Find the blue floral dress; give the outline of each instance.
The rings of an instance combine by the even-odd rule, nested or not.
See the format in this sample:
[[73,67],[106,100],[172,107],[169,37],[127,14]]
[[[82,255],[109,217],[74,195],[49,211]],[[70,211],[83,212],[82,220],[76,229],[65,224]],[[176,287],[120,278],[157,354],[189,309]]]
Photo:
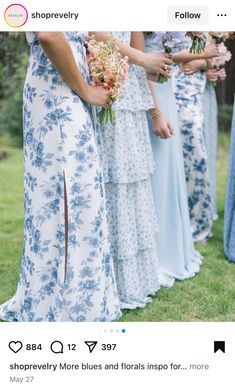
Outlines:
[[175,65],[173,74],[174,76],[174,89],[178,108],[179,122],[181,133],[187,189],[188,201],[193,237],[194,241],[202,241],[208,239],[211,235],[211,231],[213,220],[209,179],[208,164],[207,154],[203,130],[203,97],[206,81],[204,72],[199,71],[191,75],[187,75],[182,71],[178,65]]
[[217,108],[217,102],[215,89],[211,82],[207,81],[206,86],[203,97],[204,124],[204,134],[206,145],[208,160],[208,167],[210,187],[212,208],[213,214],[213,220],[216,220],[218,218],[217,209],[217,193],[216,189],[217,187],[216,183],[217,163],[217,155],[218,133]]
[[[122,308],[133,308],[145,306],[151,299],[148,295],[152,295],[159,289],[158,272],[158,257],[156,247],[156,237],[157,225],[150,176],[154,169],[154,164],[149,136],[146,112],[153,104],[144,71],[139,66],[130,65],[128,77],[121,97],[114,103],[113,108],[115,112],[115,125],[107,124],[102,126],[100,130],[100,150],[103,160],[106,194],[106,201],[111,242],[118,292]],[[130,32],[114,32],[114,36],[126,44],[130,45]]]
[[[171,79],[163,84],[153,83],[157,100],[163,113],[164,113],[174,129],[175,134],[171,139],[164,140],[154,134],[152,127],[152,121],[149,115],[149,128],[152,147],[156,164],[156,169],[152,176],[152,183],[159,224],[159,232],[157,236],[157,241],[159,256],[160,278],[160,282],[162,286],[168,287],[172,285],[175,279],[181,280],[195,276],[195,273],[199,271],[202,259],[200,255],[194,248],[190,224],[184,168],[183,157],[177,111],[176,101],[173,90],[172,81]],[[173,45],[172,50],[176,52],[184,49],[187,44],[187,40],[184,33],[153,32],[150,34],[145,34],[145,47],[147,52],[155,53],[165,51],[162,42],[166,36],[170,40],[168,44]]]
[[[46,55],[33,33],[26,34],[30,43],[30,58],[24,90],[24,201],[25,213],[23,259],[18,287],[15,296],[0,307],[0,318],[9,321],[77,321],[112,321],[117,319],[120,314],[109,244],[107,237],[107,229],[103,180],[90,114],[87,105],[67,86]],[[84,78],[89,82],[84,43],[85,33],[73,32],[65,33]]]
[[231,261],[235,262],[235,102],[234,104],[233,117],[231,134],[230,151],[230,155],[228,175],[227,186],[226,200],[225,209],[224,236],[224,245],[225,253]]

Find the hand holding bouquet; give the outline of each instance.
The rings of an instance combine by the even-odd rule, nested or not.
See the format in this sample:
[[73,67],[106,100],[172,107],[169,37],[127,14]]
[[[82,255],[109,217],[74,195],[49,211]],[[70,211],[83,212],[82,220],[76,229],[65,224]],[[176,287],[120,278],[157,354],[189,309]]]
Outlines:
[[206,36],[204,32],[188,32],[188,35],[191,37],[192,41],[192,45],[190,49],[190,53],[199,54],[201,54],[204,50],[204,49],[206,42]]
[[216,44],[219,44],[226,41],[230,37],[230,33],[228,32],[209,32],[209,35],[215,40]]
[[[217,70],[218,71],[224,68],[226,63],[230,61],[232,56],[230,50],[229,52],[226,46],[225,46],[223,42],[222,42],[218,45],[219,55],[220,56],[212,58],[210,61],[211,67]],[[215,85],[216,85],[216,83],[212,83]]]
[[[115,45],[115,41],[111,35],[107,43],[102,42],[98,42],[92,37],[87,41],[88,59],[88,63],[93,85],[96,86],[101,86],[109,91],[111,104],[119,95],[120,97],[121,92],[124,87],[124,83],[127,77],[128,69],[128,57],[122,57],[117,46]],[[100,113],[100,124],[111,122],[112,125],[115,119],[115,114],[111,107],[107,109],[103,108]]]
[[[186,35],[184,32],[158,32],[157,37],[157,42],[158,46],[163,46],[165,53],[169,54],[174,55],[180,52],[186,48],[189,44],[190,40]],[[158,83],[163,83],[167,80],[161,73],[158,78]]]

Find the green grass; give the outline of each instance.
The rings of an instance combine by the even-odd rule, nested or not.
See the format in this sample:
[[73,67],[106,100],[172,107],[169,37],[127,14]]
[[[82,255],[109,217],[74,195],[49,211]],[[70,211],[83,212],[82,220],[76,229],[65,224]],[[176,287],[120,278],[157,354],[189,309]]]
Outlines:
[[[229,139],[228,135],[220,134],[219,141],[218,168],[218,203],[219,219],[215,222],[213,230],[214,235],[207,245],[197,247],[205,258],[200,272],[195,278],[175,283],[174,287],[168,290],[164,289],[157,293],[153,301],[143,309],[123,311],[122,321],[235,321],[235,264],[228,262],[223,251],[223,221],[227,166]],[[22,150],[9,146],[9,141],[5,139],[0,139],[0,153],[4,150],[8,152],[9,158],[0,162],[0,282],[0,303],[4,302],[14,294],[18,280],[21,258],[21,251],[23,235],[23,161]]]

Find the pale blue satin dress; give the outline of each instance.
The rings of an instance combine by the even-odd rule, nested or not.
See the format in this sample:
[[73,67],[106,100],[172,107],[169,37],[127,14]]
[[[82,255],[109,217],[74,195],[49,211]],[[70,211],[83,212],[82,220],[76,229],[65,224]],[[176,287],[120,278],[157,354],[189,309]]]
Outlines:
[[230,153],[229,168],[228,172],[227,189],[225,211],[224,234],[224,247],[225,253],[231,261],[235,262],[235,102],[234,104],[233,118],[231,134]]
[[[202,258],[199,253],[195,251],[191,231],[187,198],[183,159],[176,103],[171,80],[162,84],[154,83],[156,95],[162,111],[169,120],[175,131],[175,136],[167,140],[163,140],[155,135],[152,130],[151,120],[149,120],[149,128],[154,157],[157,169],[152,176],[152,182],[159,225],[159,232],[157,236],[157,242],[161,275],[161,286],[169,286],[170,280],[177,279],[181,280],[192,277],[199,271]],[[146,52],[158,52],[163,51],[163,47],[159,46],[156,42],[155,38],[157,33],[153,32],[150,36],[145,36]]]
[[211,202],[212,206],[213,218],[215,221],[218,217],[217,210],[217,186],[216,182],[217,164],[217,156],[218,134],[217,107],[217,102],[215,89],[211,82],[207,81],[206,86],[203,97],[204,126],[204,135],[207,153],[208,161],[208,168],[210,187]]

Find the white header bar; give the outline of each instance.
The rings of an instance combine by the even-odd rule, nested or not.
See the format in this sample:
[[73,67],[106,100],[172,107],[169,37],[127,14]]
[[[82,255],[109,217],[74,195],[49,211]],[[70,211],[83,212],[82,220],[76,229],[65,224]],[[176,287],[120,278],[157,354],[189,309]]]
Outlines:
[[191,31],[197,30],[208,31],[206,30],[235,31],[235,7],[231,1],[225,0],[221,2],[215,2],[214,0],[200,1],[180,0],[176,1],[170,0],[163,2],[152,0],[137,1],[133,0],[90,0],[86,1],[68,0],[61,2],[53,0],[1,0],[0,5],[0,31],[90,31],[88,30],[101,31],[136,31],[171,30],[177,31],[184,30]]

